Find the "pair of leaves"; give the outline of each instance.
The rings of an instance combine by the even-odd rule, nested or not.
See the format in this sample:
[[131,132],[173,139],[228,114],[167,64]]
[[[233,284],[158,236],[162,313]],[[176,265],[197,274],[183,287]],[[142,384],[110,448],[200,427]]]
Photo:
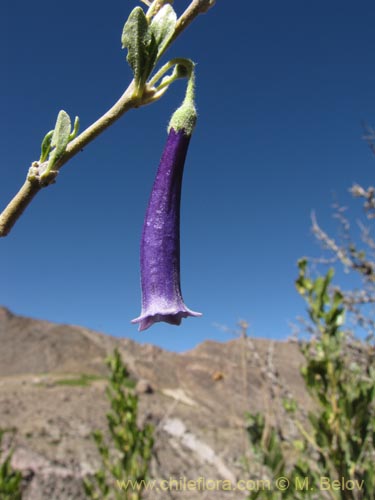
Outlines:
[[131,13],[123,29],[121,41],[122,41],[122,47],[128,50],[127,60],[133,72],[137,91],[140,92],[157,61],[161,56],[167,47],[174,33],[177,20],[176,14],[170,4],[165,4],[155,16],[150,23],[141,7],[136,7]]
[[79,118],[76,117],[72,131],[71,126],[71,121],[69,115],[63,110],[61,110],[58,115],[54,129],[47,133],[42,142],[41,149],[41,156],[39,162],[41,164],[46,161],[48,156],[48,164],[43,175],[47,174],[52,170],[55,163],[64,153],[69,142],[75,138],[78,132],[79,126]]

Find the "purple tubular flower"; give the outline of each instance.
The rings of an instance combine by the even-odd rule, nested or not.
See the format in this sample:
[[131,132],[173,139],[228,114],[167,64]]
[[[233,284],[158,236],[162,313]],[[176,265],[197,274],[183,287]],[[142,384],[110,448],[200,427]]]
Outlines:
[[157,322],[163,321],[175,325],[179,325],[182,319],[191,316],[201,316],[201,313],[192,311],[185,306],[182,296],[180,285],[180,200],[184,165],[191,134],[183,128],[177,128],[177,132],[172,126],[169,131],[167,142],[158,168],[144,222],[141,244],[141,258],[142,311],[140,316],[132,321],[132,323],[139,323],[139,331],[143,331]]

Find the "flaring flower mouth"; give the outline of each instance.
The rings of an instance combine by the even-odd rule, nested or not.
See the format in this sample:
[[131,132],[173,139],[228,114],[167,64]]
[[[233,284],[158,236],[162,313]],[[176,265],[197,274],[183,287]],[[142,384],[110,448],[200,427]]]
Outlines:
[[152,313],[150,309],[147,313],[140,316],[132,321],[132,323],[139,323],[139,332],[147,329],[157,322],[165,322],[178,327],[181,323],[182,319],[190,316],[194,317],[198,317],[202,315],[201,313],[193,311],[189,309],[183,305],[183,309],[177,311],[176,309],[170,308],[170,310],[166,309],[162,312],[162,308],[158,308],[154,309],[159,312]]
[[141,244],[141,276],[142,298],[142,311],[140,316],[132,321],[132,323],[139,323],[139,331],[143,331],[157,322],[166,322],[173,325],[180,325],[183,318],[191,316],[201,316],[201,313],[195,312],[186,307],[182,297],[180,285],[180,204],[183,172],[186,155],[191,136],[182,129],[177,131],[171,127],[152,190],[144,222]]

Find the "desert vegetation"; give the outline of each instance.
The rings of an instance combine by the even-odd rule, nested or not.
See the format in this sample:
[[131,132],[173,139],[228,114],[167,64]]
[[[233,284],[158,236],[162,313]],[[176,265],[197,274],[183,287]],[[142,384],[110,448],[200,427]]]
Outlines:
[[[257,465],[256,472],[270,481],[270,487],[257,489],[250,494],[249,499],[262,498],[278,499],[285,498],[324,498],[352,500],[373,499],[375,494],[375,347],[374,343],[375,263],[375,243],[368,224],[374,217],[374,188],[355,185],[350,190],[353,196],[364,200],[363,206],[365,221],[352,221],[345,208],[335,205],[334,214],[340,225],[341,241],[337,241],[320,227],[314,215],[311,229],[324,250],[324,256],[312,259],[303,258],[298,263],[299,274],[295,282],[297,291],[306,302],[308,317],[301,319],[297,340],[304,362],[301,371],[306,387],[315,404],[314,409],[306,413],[303,408],[299,408],[288,388],[269,369],[272,382],[280,388],[277,411],[287,415],[288,426],[277,424],[280,420],[269,415],[255,413],[247,415],[247,429],[251,446]],[[347,291],[334,282],[334,269],[343,266],[346,272],[356,273],[360,285]],[[275,485],[275,478],[286,478],[285,484]],[[373,130],[367,138],[373,151]],[[353,226],[359,227],[359,235],[353,235]],[[329,267],[325,274],[321,272],[322,267]]]

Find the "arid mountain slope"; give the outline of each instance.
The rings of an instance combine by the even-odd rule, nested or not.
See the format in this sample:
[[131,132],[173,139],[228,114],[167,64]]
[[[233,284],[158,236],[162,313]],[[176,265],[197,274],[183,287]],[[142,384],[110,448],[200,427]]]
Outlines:
[[[105,358],[117,346],[133,378],[137,381],[140,395],[140,421],[150,420],[155,424],[156,441],[151,470],[154,479],[185,478],[228,479],[233,482],[249,477],[242,464],[242,458],[248,452],[244,415],[246,411],[264,410],[273,418],[284,418],[278,400],[281,386],[292,393],[303,406],[310,405],[298,370],[302,361],[297,344],[257,339],[237,339],[222,343],[207,341],[183,354],[172,353],[148,344],[139,344],[128,339],[117,339],[79,327],[63,325],[16,316],[4,308],[0,308],[0,427],[17,429],[13,464],[22,470],[25,477],[24,499],[29,500],[85,499],[81,484],[82,477],[96,470],[100,463],[90,432],[98,428],[105,429],[108,404],[105,395]],[[173,491],[168,494],[155,490],[145,498],[212,498],[212,491]],[[243,498],[241,493],[215,491],[215,498]],[[81,378],[81,374],[97,376]],[[66,379],[73,379],[72,386]]]

